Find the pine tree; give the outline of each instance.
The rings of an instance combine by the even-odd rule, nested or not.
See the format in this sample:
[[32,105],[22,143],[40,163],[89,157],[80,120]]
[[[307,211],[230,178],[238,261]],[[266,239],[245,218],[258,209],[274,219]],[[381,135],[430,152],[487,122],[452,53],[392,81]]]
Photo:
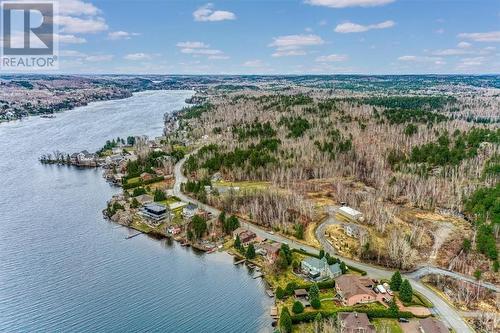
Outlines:
[[401,300],[404,302],[408,303],[412,301],[413,295],[413,291],[411,285],[407,279],[405,279],[402,283],[400,287],[400,293],[399,295]]
[[395,291],[399,291],[402,283],[402,279],[401,275],[399,271],[396,271],[392,276],[391,278],[390,285],[391,290]]
[[319,259],[321,259],[325,256],[325,252],[322,248],[319,252]]
[[281,300],[282,299],[286,296],[286,292],[280,287],[279,286],[276,290],[276,298]]
[[281,312],[279,323],[280,329],[282,333],[290,333],[292,330],[292,322],[291,317],[289,311],[287,307],[283,307],[282,311]]
[[317,284],[315,283],[310,287],[309,292],[309,297],[310,299],[315,298],[319,298],[319,289]]
[[299,301],[295,301],[292,308],[293,313],[298,314],[303,312],[304,311],[304,307],[302,303]]
[[235,240],[234,243],[234,247],[239,250],[239,248],[240,250],[242,245],[241,242],[239,235],[237,235]]
[[319,298],[318,298],[311,299],[311,303],[310,301],[311,306],[315,309],[319,309],[321,306],[321,300],[320,302]]
[[246,252],[246,258],[249,259],[254,259],[256,256],[255,249],[253,244],[249,244],[249,245]]

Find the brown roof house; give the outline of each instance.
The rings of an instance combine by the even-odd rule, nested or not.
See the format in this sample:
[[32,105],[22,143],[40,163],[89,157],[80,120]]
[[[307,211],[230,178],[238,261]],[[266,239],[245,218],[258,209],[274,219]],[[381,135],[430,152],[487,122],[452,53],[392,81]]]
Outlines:
[[430,317],[429,317],[419,321],[420,326],[419,327],[420,332],[425,333],[449,333],[449,329],[445,326],[443,322],[437,319]]
[[373,282],[369,279],[364,278],[360,278],[356,276],[350,275],[342,275],[336,279],[335,288],[338,296],[342,301],[344,305],[351,306],[357,304],[370,303],[376,301],[376,295],[374,291],[370,287]]
[[337,318],[338,318],[337,322],[339,327],[339,332],[346,333],[375,333],[376,331],[374,325],[370,323],[368,317],[365,313],[349,312],[339,312]]
[[256,238],[256,234],[255,233],[251,231],[240,227],[233,231],[233,239],[236,239],[237,236],[239,236],[241,243],[246,246]]
[[275,242],[276,243],[261,242],[257,247],[257,253],[258,253],[264,256],[269,262],[274,263],[277,258],[278,258],[280,249],[281,247],[281,243]]

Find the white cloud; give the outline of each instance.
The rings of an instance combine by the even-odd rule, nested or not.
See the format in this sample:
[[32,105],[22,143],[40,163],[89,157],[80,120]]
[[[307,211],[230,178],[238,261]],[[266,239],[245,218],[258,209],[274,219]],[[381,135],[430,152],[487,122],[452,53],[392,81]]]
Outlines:
[[254,60],[249,60],[243,63],[244,68],[245,67],[249,67],[256,68],[264,67],[267,65],[261,61],[263,60],[256,59]]
[[271,47],[275,47],[275,51],[272,55],[273,57],[296,56],[300,56],[308,54],[304,49],[305,47],[321,45],[325,43],[322,38],[316,35],[312,34],[301,34],[299,35],[291,35],[281,36],[273,38],[274,41],[267,46]]
[[179,48],[200,49],[198,48],[207,48],[211,47],[209,45],[202,42],[194,41],[186,41],[184,42],[179,42],[175,45]]
[[348,59],[348,55],[330,54],[330,55],[322,56],[317,57],[315,60],[317,62],[339,62],[344,61]]
[[208,59],[215,60],[225,60],[230,59],[230,57],[226,55],[212,55],[208,57]]
[[196,48],[184,48],[180,50],[182,52],[180,53],[199,55],[219,55],[223,53],[221,50],[214,49]]
[[57,39],[59,43],[64,44],[82,44],[87,42],[85,38],[79,37],[74,36],[76,35],[66,34],[57,34],[53,36]]
[[323,6],[333,8],[359,7],[369,7],[385,5],[393,2],[396,0],[305,0],[305,3],[312,5],[319,6]]
[[434,32],[437,34],[442,34],[446,31],[442,28],[438,28],[440,29],[436,29]]
[[486,58],[484,57],[472,57],[468,58],[464,58],[460,60],[460,61],[457,65],[457,69],[461,70],[465,70],[481,66],[485,63]]
[[420,56],[410,55],[406,55],[398,58],[399,61],[406,62],[424,63],[428,63],[432,62],[436,65],[441,65],[446,63],[444,62],[443,62],[442,58],[438,57]]
[[209,3],[204,5],[193,12],[193,16],[195,21],[204,22],[211,22],[229,20],[235,20],[237,16],[233,13],[228,11],[217,10],[213,10],[213,4]]
[[126,40],[130,39],[135,36],[139,36],[141,34],[137,33],[132,33],[124,31],[115,31],[113,32],[109,32],[108,35],[108,39],[113,40]]
[[215,60],[222,60],[229,59],[229,56],[225,55],[223,51],[216,49],[210,48],[210,45],[203,42],[195,41],[182,41],[184,42],[179,42],[175,45],[179,48],[181,53],[194,55],[195,56],[206,56],[210,59]]
[[367,25],[363,25],[350,22],[347,22],[337,25],[334,31],[340,33],[355,33],[364,32],[375,29],[384,29],[393,27],[395,25],[394,21],[390,20],[389,20],[375,24]]
[[83,15],[94,16],[100,13],[100,10],[92,4],[88,3],[78,0],[61,0],[58,4],[58,9],[59,13],[67,15],[77,15],[75,16]]
[[105,31],[109,28],[104,19],[99,17],[81,18],[69,16],[55,16],[54,21],[56,24],[61,26],[61,32],[73,34],[74,33],[96,33]]
[[59,52],[59,56],[64,57],[84,57],[88,56],[86,54],[79,51],[73,50],[62,50]]
[[469,48],[473,45],[467,42],[461,41],[463,42],[459,42],[457,45],[458,48],[463,48],[461,49],[468,48]]
[[103,62],[110,61],[115,57],[112,55],[92,55],[85,58],[85,60],[89,62]]
[[151,55],[144,53],[135,53],[131,54],[127,54],[124,58],[126,60],[136,61],[141,60],[148,60],[152,58]]
[[500,31],[490,31],[492,32],[471,33],[460,33],[458,36],[459,38],[479,42],[500,42]]

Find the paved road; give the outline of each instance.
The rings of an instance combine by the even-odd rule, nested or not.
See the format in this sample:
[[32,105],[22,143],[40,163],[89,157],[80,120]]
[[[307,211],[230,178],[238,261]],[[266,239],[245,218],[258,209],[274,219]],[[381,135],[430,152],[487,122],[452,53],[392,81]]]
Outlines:
[[[434,311],[457,332],[463,333],[474,332],[465,322],[461,317],[458,312],[431,290],[427,288],[417,279],[409,275],[402,275],[409,279],[414,289],[429,299],[434,305]],[[387,269],[341,257],[336,254],[334,248],[325,240],[325,230],[328,225],[334,221],[328,218],[325,222],[319,225],[316,231],[316,236],[323,247],[326,251],[342,260],[348,265],[358,267],[366,271],[370,277],[378,279],[385,278],[390,278],[393,272]],[[183,165],[188,155],[177,163],[174,170],[175,178],[175,182],[173,191],[174,195],[184,201],[195,203],[200,207],[216,216],[221,212],[218,209],[204,204],[183,194],[181,190],[181,184],[186,182],[187,180],[182,171]],[[254,232],[260,237],[288,244],[291,248],[298,249],[303,249],[314,254],[319,252],[317,249],[291,240],[280,235],[275,234],[247,222],[242,222],[243,226]]]

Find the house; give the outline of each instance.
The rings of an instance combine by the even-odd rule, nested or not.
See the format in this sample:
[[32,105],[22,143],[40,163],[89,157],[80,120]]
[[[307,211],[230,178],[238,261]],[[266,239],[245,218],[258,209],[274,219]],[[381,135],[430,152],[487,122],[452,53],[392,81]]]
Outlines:
[[140,179],[143,181],[148,181],[154,178],[153,177],[150,173],[148,173],[145,172],[140,175]]
[[348,312],[340,312],[337,316],[337,320],[339,332],[346,333],[376,333],[375,325],[371,324],[366,313]]
[[354,209],[347,206],[341,206],[337,211],[338,214],[343,217],[349,220],[356,221],[362,221],[364,217],[362,213]]
[[335,288],[338,296],[344,305],[351,306],[357,304],[370,303],[376,301],[376,294],[371,288],[373,285],[373,280],[365,278],[360,278],[356,276],[350,275],[342,275],[336,279]]
[[144,205],[141,209],[141,215],[155,222],[156,223],[158,223],[168,217],[170,217],[170,214],[165,206],[157,203],[149,203]]
[[256,234],[255,233],[251,231],[240,227],[240,228],[235,229],[233,232],[233,239],[236,239],[237,236],[239,236],[241,243],[246,246],[256,238]]
[[295,298],[306,298],[308,297],[308,293],[306,289],[296,289],[295,291],[294,289],[294,294]]
[[334,278],[342,275],[342,271],[339,263],[331,264],[333,265],[328,265],[327,259],[324,256],[321,260],[314,257],[307,257],[301,261],[301,270],[311,278]]
[[143,205],[154,202],[153,201],[153,197],[147,194],[141,194],[143,195],[136,196],[135,199],[142,205]]
[[188,205],[183,208],[182,215],[185,219],[190,219],[196,215],[198,211],[198,207],[195,205],[191,203],[188,204]]
[[278,258],[280,249],[281,249],[281,243],[276,243],[278,242],[272,243],[263,242],[258,245],[258,246],[257,250],[259,254],[266,257],[267,260],[272,263]]
[[345,223],[347,224],[343,224],[343,228],[346,235],[357,239],[360,237],[361,233],[360,227],[355,224],[349,223]]
[[449,333],[449,329],[445,326],[443,322],[435,318],[429,317],[428,318],[422,319],[419,322],[419,329],[421,333]]

